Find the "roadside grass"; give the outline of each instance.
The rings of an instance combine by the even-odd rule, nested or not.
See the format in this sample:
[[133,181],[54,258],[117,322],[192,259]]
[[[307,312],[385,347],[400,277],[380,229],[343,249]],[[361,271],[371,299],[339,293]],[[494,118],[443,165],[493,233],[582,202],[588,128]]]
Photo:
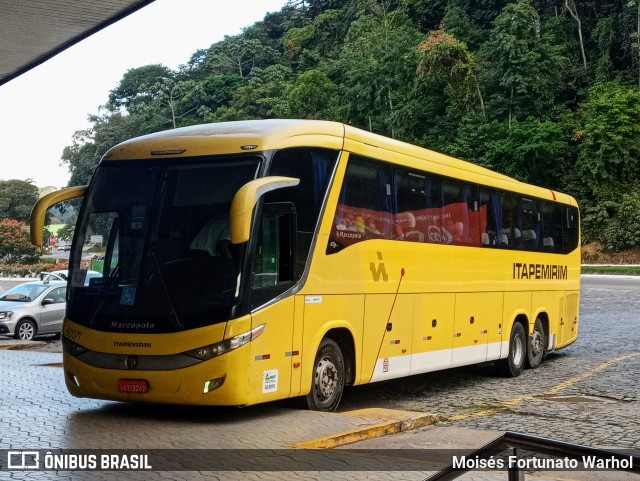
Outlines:
[[640,265],[622,265],[618,266],[614,265],[583,265],[581,271],[584,274],[601,274],[624,275],[636,275],[640,276]]

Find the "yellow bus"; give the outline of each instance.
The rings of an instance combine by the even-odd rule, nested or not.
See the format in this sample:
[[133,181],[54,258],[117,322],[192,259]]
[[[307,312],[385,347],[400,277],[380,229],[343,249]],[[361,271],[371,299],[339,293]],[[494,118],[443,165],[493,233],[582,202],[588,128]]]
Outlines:
[[[311,410],[336,410],[345,387],[477,363],[493,362],[501,375],[518,376],[524,367],[537,367],[546,353],[577,340],[580,264],[578,204],[570,196],[521,182],[470,163],[334,122],[289,120],[260,120],[192,126],[135,138],[111,148],[100,162],[88,187],[73,187],[47,195],[34,206],[31,223],[32,241],[40,246],[45,210],[56,202],[83,196],[71,252],[67,310],[63,331],[64,371],[68,390],[75,396],[126,401],[242,406],[304,395]],[[87,243],[105,246],[103,278],[89,278],[81,258]]]

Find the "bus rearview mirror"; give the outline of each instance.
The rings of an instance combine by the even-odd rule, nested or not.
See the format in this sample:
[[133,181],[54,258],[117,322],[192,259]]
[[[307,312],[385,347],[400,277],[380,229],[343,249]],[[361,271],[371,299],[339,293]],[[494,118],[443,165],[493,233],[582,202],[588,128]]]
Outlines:
[[233,244],[240,244],[248,241],[250,234],[253,209],[260,198],[265,194],[271,191],[283,188],[297,186],[301,179],[279,176],[270,176],[256,179],[249,182],[240,188],[232,200],[230,211],[230,222],[231,240]]

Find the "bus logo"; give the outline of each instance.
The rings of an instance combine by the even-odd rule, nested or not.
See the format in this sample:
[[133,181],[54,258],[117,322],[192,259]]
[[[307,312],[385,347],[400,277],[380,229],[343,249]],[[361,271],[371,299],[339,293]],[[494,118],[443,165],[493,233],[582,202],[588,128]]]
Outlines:
[[379,262],[377,267],[374,262],[370,262],[370,268],[374,282],[379,282],[381,277],[384,282],[388,282],[388,276],[383,260],[382,253],[377,251],[377,257]]
[[137,368],[138,364],[138,357],[134,355],[131,355],[126,358],[125,363],[127,368],[132,369],[133,369]]

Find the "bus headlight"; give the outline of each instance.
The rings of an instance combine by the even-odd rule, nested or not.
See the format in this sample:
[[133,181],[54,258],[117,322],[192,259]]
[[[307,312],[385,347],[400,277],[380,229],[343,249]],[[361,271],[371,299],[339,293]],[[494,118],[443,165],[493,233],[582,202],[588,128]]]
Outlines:
[[211,359],[241,347],[259,336],[265,330],[265,324],[262,324],[254,329],[217,343],[201,347],[185,352],[186,355],[203,361]]

